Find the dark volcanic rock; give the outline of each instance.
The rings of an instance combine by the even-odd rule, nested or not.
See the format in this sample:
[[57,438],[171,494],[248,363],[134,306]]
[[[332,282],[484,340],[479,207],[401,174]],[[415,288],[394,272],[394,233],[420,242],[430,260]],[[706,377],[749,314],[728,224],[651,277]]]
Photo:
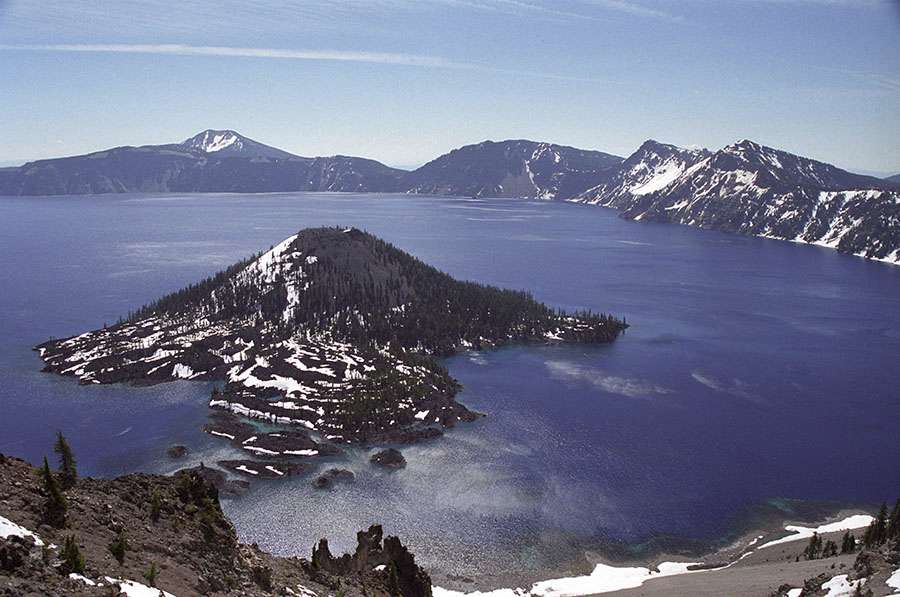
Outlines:
[[219,465],[227,469],[254,479],[274,479],[303,474],[308,472],[312,469],[312,465],[306,463],[292,462],[257,461],[255,460],[223,460],[218,462]]
[[356,478],[353,472],[345,469],[331,468],[322,473],[313,481],[313,485],[319,489],[326,489],[338,482],[351,482]]
[[[364,532],[357,553],[344,559],[358,565],[342,568],[317,553],[321,567],[301,558],[277,558],[260,550],[256,545],[240,545],[233,527],[220,508],[217,489],[208,482],[210,469],[182,471],[171,477],[135,474],[113,479],[81,478],[66,494],[68,504],[66,529],[56,529],[42,524],[41,513],[44,500],[39,470],[20,460],[0,457],[0,515],[39,535],[44,547],[31,538],[0,538],[0,596],[51,595],[106,596],[118,593],[118,581],[111,583],[105,577],[145,583],[144,572],[154,563],[159,571],[156,587],[174,595],[240,595],[250,597],[298,594],[313,597],[341,594],[349,597],[430,596],[430,580],[398,539],[388,537],[381,545],[381,530]],[[96,585],[68,577],[66,567],[60,565],[61,546],[72,535],[85,562],[84,576]],[[121,564],[112,558],[108,547],[121,533],[127,537],[128,545]],[[379,564],[385,565],[385,570],[373,570]],[[155,516],[152,502],[159,504]]]
[[219,470],[201,465],[199,466],[187,469],[183,469],[183,472],[200,475],[206,482],[213,486],[220,492],[224,494],[235,495],[241,495],[245,493],[250,486],[249,482],[241,479],[229,479],[225,473]]
[[406,462],[405,458],[399,450],[393,448],[389,448],[380,451],[371,456],[370,462],[379,466],[390,469],[398,469],[406,467]]
[[382,541],[383,531],[380,525],[373,525],[369,530],[357,532],[357,547],[354,553],[335,557],[330,552],[327,540],[322,539],[313,550],[311,563],[314,567],[334,574],[345,575],[355,571],[359,572],[372,571],[371,574],[388,578],[395,592],[406,597],[431,597],[431,580],[427,573],[415,563],[414,557],[397,537],[389,536]]
[[210,421],[203,429],[209,434],[229,440],[235,446],[262,458],[284,458],[295,459],[299,457],[327,456],[340,454],[341,450],[332,444],[316,441],[305,431],[295,429],[264,432],[229,412],[218,411],[211,414]]

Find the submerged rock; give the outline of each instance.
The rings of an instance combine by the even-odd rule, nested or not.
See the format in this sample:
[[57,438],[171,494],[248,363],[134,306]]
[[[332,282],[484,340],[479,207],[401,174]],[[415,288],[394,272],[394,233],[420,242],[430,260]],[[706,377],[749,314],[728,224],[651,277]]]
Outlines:
[[379,466],[390,469],[400,469],[406,467],[406,459],[400,451],[394,448],[389,448],[380,451],[371,456],[370,461],[372,463]]
[[349,470],[336,468],[331,468],[326,471],[317,477],[313,482],[314,487],[321,489],[326,489],[331,487],[337,482],[351,482],[355,480],[355,476],[353,472]]
[[243,495],[249,488],[249,481],[238,479],[229,479],[223,471],[207,467],[202,465],[187,469],[183,469],[183,472],[198,474],[208,483],[214,487],[221,493],[231,495]]
[[187,455],[188,451],[187,447],[183,445],[173,445],[168,448],[166,452],[169,457],[173,459],[178,459],[182,458]]

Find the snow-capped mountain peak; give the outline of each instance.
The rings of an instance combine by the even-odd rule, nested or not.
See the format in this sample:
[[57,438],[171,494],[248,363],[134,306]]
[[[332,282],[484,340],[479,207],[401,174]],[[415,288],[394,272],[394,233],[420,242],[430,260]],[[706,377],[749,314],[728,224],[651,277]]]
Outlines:
[[611,206],[624,197],[642,196],[662,190],[676,181],[691,167],[709,155],[708,151],[700,149],[687,149],[663,143],[651,139],[644,142],[635,153],[625,160],[617,173],[608,181],[587,191],[573,201]]
[[235,146],[234,149],[240,150],[243,145],[243,138],[233,130],[218,130],[208,129],[186,140],[182,145],[206,153],[214,153],[222,150],[228,147]]
[[214,129],[207,129],[184,141],[180,146],[183,150],[196,154],[202,154],[213,158],[236,157],[245,157],[274,158],[281,159],[294,157],[291,153],[257,142],[229,129],[220,130]]

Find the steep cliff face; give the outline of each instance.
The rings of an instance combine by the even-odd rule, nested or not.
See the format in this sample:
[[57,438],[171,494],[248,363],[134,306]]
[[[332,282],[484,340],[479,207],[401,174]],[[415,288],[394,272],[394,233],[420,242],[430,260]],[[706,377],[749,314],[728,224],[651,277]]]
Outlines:
[[825,246],[847,253],[900,264],[900,194],[891,183],[846,172],[836,167],[744,140],[715,152],[686,150],[649,141],[624,162],[618,174],[607,182],[583,193],[572,201],[619,209],[625,218],[675,223]]
[[[324,596],[342,592],[347,595],[431,597],[431,579],[396,537],[383,538],[380,525],[358,534],[358,547],[352,556],[325,557],[320,546],[313,550],[313,559],[273,557],[253,545],[239,544],[234,529],[221,510],[216,489],[204,480],[203,471],[196,469],[180,472],[171,477],[135,474],[113,479],[81,479],[64,493],[67,506],[63,527],[50,526],[42,513],[47,499],[39,470],[20,460],[0,455],[0,595],[107,595],[120,593],[132,596],[244,595],[248,596],[281,595]],[[84,562],[79,567],[66,558],[64,545],[70,536]],[[112,546],[118,542],[122,548],[118,557]],[[349,562],[353,565],[338,565],[333,562]],[[152,566],[157,574],[148,574]]]

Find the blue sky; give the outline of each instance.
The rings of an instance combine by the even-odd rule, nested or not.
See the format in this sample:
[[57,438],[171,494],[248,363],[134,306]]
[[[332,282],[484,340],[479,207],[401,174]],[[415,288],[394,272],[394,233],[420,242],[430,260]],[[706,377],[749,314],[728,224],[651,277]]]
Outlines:
[[745,137],[856,170],[900,173],[900,3],[893,0],[496,0],[314,0],[263,4],[230,0],[212,2],[0,0],[0,163],[80,153],[118,145],[172,142],[207,128],[231,128],[253,138],[302,155],[360,154],[397,166],[416,166],[454,147],[487,139],[529,138],[628,155],[646,138],[688,146],[717,148]]

